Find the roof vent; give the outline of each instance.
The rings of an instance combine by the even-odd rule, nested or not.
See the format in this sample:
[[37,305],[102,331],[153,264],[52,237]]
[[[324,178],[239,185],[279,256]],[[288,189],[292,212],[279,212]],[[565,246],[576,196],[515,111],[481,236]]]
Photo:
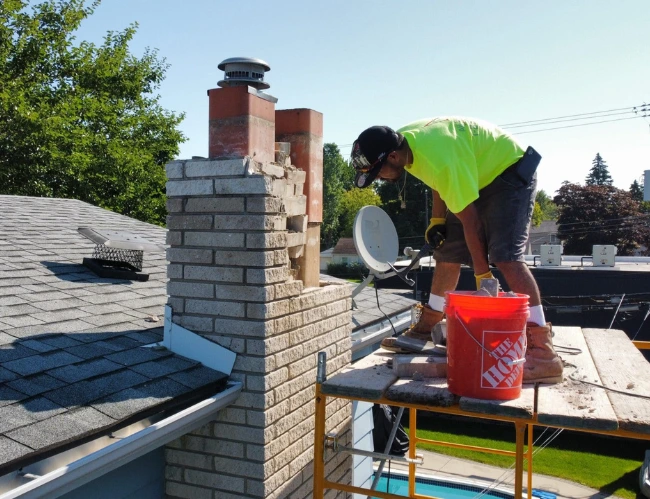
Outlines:
[[264,90],[270,88],[270,85],[264,81],[264,76],[265,72],[270,71],[270,66],[265,62],[259,59],[244,57],[234,57],[222,61],[217,67],[225,72],[224,79],[218,82],[218,86],[222,87],[239,86],[245,85],[253,87],[259,90]]

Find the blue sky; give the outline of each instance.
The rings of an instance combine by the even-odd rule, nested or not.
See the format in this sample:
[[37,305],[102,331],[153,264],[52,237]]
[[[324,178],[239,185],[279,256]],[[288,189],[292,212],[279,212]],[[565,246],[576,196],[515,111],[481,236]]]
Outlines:
[[[544,0],[440,1],[332,0],[324,1],[128,0],[104,0],[93,15],[83,23],[77,39],[100,42],[107,30],[119,30],[136,21],[140,26],[130,49],[139,56],[146,47],[156,48],[171,66],[160,90],[163,107],[187,114],[181,128],[189,140],[181,146],[180,157],[207,156],[208,104],[206,89],[215,88],[223,73],[216,68],[220,61],[236,55],[263,59],[272,67],[265,79],[272,85],[268,92],[279,99],[277,109],[307,107],[324,113],[325,142],[337,142],[346,158],[352,142],[364,128],[381,123],[396,128],[419,118],[447,115],[469,116],[503,124],[631,107],[650,102],[650,5],[647,0]],[[539,171],[539,186],[551,195],[564,181],[583,182],[598,151],[608,164],[615,186],[626,189],[650,167],[650,117],[517,135],[523,145],[532,145],[544,156]],[[579,124],[585,121],[573,121],[539,126],[535,129]],[[635,116],[624,114],[601,118],[605,120]],[[505,127],[513,133],[529,129]]]

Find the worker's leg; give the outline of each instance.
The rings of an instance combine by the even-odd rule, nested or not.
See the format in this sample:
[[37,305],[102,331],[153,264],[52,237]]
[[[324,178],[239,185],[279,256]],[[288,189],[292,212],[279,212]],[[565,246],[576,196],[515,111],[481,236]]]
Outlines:
[[497,267],[502,274],[510,289],[517,293],[525,294],[529,296],[529,306],[536,306],[541,305],[541,300],[539,290],[535,280],[527,265],[523,262],[514,261],[516,262],[504,262],[496,263]]

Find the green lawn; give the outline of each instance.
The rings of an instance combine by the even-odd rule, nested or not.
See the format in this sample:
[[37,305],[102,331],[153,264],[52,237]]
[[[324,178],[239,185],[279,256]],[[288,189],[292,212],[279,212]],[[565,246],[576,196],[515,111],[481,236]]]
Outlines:
[[[566,479],[597,489],[604,493],[613,494],[625,498],[633,499],[637,497],[639,469],[644,458],[645,450],[650,447],[650,442],[598,436],[593,434],[563,431],[545,448],[535,454],[533,460],[534,472]],[[515,451],[514,437],[514,424],[493,424],[466,418],[432,415],[428,414],[418,420],[418,436],[424,438]],[[514,458],[510,457],[422,444],[419,448],[507,468],[514,462]],[[535,451],[555,430],[549,428],[535,446]],[[544,428],[536,428],[534,434],[535,441],[542,433]]]

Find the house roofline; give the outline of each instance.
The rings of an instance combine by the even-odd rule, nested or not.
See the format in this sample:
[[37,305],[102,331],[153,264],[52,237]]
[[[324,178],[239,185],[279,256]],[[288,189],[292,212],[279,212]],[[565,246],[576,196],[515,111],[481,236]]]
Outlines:
[[243,385],[239,382],[229,382],[228,387],[223,391],[127,437],[103,448],[67,465],[61,467],[1,495],[0,499],[11,499],[15,498],[28,499],[44,498],[53,499],[69,492],[168,443],[198,427],[202,426],[215,418],[215,413],[234,402],[240,395]]

